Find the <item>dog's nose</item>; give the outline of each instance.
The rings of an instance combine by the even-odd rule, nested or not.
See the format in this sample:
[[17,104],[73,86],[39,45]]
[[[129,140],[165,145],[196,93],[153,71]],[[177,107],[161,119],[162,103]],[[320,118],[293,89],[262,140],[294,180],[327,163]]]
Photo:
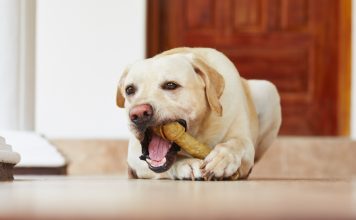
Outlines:
[[153,114],[153,110],[151,105],[147,104],[140,104],[142,105],[138,105],[132,108],[129,113],[130,120],[137,125],[139,124],[143,124],[147,122],[152,118]]

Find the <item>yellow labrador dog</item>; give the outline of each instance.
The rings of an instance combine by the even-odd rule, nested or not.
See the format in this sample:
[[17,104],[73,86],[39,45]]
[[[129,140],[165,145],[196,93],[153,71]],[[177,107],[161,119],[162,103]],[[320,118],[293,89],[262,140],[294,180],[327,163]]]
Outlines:
[[[254,164],[268,148],[277,136],[281,122],[281,115],[280,98],[275,86],[270,82],[262,80],[246,80],[241,77],[232,62],[223,54],[214,49],[206,48],[177,48],[162,53],[152,58],[143,60],[133,64],[125,70],[120,79],[117,95],[117,105],[127,110],[131,130],[133,135],[129,142],[128,157],[129,175],[134,178],[171,179],[213,180],[247,178]],[[203,160],[193,158],[187,154],[175,144],[163,139],[152,132],[152,127],[172,121],[177,121],[185,126],[187,132],[201,142],[213,147],[211,153]]]

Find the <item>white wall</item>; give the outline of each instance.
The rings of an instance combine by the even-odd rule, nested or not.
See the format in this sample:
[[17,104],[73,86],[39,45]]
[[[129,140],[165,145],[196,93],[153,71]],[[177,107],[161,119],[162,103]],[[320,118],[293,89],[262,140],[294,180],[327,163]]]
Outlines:
[[0,0],[0,90],[0,129],[18,129],[19,125],[18,117],[19,101],[18,97],[19,89],[18,81],[19,77],[19,71],[18,67],[19,63],[19,13],[20,2],[17,0]]
[[34,73],[34,44],[35,0],[0,0],[0,129],[33,130],[34,126],[34,84],[35,80]]
[[117,83],[120,75],[125,66],[135,60],[144,58],[145,50],[145,0],[139,0],[38,0],[37,5],[36,74],[36,131],[53,138],[127,138],[129,134],[127,127],[127,123],[123,110],[117,108],[115,101]]

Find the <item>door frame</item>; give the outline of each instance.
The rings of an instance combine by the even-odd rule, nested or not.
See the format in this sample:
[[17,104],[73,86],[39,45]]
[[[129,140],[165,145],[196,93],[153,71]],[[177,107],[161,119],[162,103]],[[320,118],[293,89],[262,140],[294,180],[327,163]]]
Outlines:
[[339,35],[339,52],[338,56],[339,60],[338,79],[338,101],[339,99],[338,107],[339,105],[338,112],[338,131],[339,135],[344,136],[350,136],[351,132],[351,51],[352,39],[351,41],[352,33],[351,29],[352,25],[352,0],[341,0],[339,10],[340,18],[339,29],[339,33],[345,33]]
[[[352,0],[343,0],[339,2],[339,13],[340,17],[339,22],[339,33],[344,33],[339,35],[338,43],[339,47],[337,56],[339,65],[337,76],[338,76],[338,103],[336,103],[338,110],[337,109],[338,125],[338,130],[337,132],[339,136],[350,136],[351,114],[351,42],[352,10]],[[164,11],[160,8],[165,4],[166,0],[147,0],[147,10],[146,17],[147,15],[146,42],[146,57],[151,57],[161,52],[160,42],[164,41],[165,34],[162,25],[163,20],[162,17]]]

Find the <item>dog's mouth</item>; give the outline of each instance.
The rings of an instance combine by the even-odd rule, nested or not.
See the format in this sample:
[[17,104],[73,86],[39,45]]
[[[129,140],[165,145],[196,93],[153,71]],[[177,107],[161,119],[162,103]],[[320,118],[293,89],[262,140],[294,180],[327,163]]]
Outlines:
[[[146,129],[144,133],[144,138],[142,142],[141,141],[142,153],[139,159],[146,161],[150,169],[155,172],[158,173],[164,172],[170,169],[170,168],[174,163],[177,156],[177,152],[181,149],[176,143],[166,140],[154,133],[151,127]],[[181,119],[177,120],[180,124],[186,128],[186,121]]]

